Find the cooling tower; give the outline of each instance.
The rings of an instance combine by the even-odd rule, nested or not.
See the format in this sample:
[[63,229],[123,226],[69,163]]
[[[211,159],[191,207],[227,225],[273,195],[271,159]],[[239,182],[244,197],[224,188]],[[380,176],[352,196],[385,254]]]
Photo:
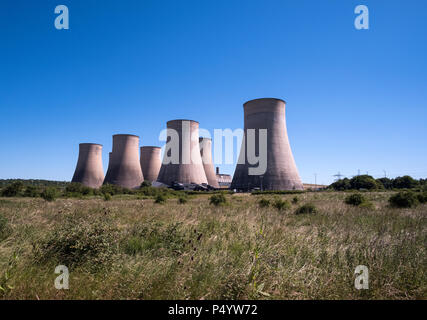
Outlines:
[[81,183],[86,186],[93,188],[99,188],[102,184],[104,179],[104,175],[102,161],[102,145],[90,143],[80,143],[79,146],[79,155],[77,164],[74,175],[71,182],[76,182]]
[[143,176],[139,160],[139,137],[134,135],[122,134],[113,135],[113,150],[110,156],[110,161],[108,170],[103,184],[112,184],[131,189],[138,188],[143,181]]
[[160,170],[161,164],[161,148],[152,146],[143,146],[140,150],[140,161],[141,167],[143,174],[145,180],[152,182],[156,181]]
[[[267,98],[248,101],[244,105],[244,137],[238,163],[232,180],[231,189],[250,189],[255,187],[265,190],[303,190],[303,186],[294,160],[288,138],[286,125],[285,108],[285,101],[279,99]],[[266,168],[265,172],[256,174],[250,174],[250,169],[258,166],[248,162],[249,150],[253,150],[253,146],[248,145],[248,129],[255,129],[255,153],[259,156],[261,150],[266,149]],[[260,145],[259,138],[262,132],[260,129],[267,129],[266,134],[267,138],[265,146]]]
[[199,138],[200,151],[203,165],[207,180],[209,185],[210,185],[215,188],[219,188],[218,180],[217,179],[213,164],[212,157],[212,140],[209,138]]
[[199,126],[198,122],[190,120],[184,120],[172,120],[167,122],[167,142],[161,168],[157,180],[165,184],[170,185],[174,182],[187,183],[195,183],[200,184],[208,182],[204,170],[200,153],[199,140]]

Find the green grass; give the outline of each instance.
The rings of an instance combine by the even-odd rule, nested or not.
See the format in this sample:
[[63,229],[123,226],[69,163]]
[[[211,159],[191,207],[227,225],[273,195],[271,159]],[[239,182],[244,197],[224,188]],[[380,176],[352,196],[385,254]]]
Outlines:
[[[426,203],[413,208],[392,208],[388,202],[391,192],[367,192],[363,194],[374,208],[363,208],[346,205],[344,201],[347,194],[338,192],[298,194],[298,205],[291,205],[291,210],[277,210],[273,205],[278,198],[291,204],[294,195],[261,194],[263,198],[247,194],[225,195],[227,206],[210,205],[210,195],[192,195],[183,203],[169,199],[161,205],[155,203],[154,199],[141,199],[134,195],[116,195],[106,202],[102,197],[58,199],[52,203],[39,198],[0,198],[0,216],[5,233],[0,240],[0,298],[5,299],[423,299],[427,298],[426,245]],[[354,271],[357,265],[366,265],[369,269],[370,289],[358,291],[354,287]],[[55,290],[55,267],[59,264],[66,264],[70,271],[69,290]],[[312,203],[317,210],[312,214],[295,214],[296,208]],[[260,199],[268,200],[271,206],[260,206]]]

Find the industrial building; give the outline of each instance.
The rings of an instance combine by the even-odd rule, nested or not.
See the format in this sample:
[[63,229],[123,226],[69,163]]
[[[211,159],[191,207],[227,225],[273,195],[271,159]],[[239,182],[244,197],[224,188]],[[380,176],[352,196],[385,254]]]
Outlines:
[[112,184],[131,189],[138,188],[144,180],[139,159],[139,137],[135,135],[125,134],[117,134],[113,136],[113,149],[107,173],[105,177],[104,184]]
[[211,186],[215,188],[219,188],[217,177],[215,173],[213,164],[212,155],[212,141],[210,138],[206,138],[200,137],[199,139],[200,151],[204,169],[208,183]]
[[160,170],[161,164],[161,148],[153,146],[143,146],[140,150],[140,163],[143,175],[145,180],[152,182],[156,181]]
[[199,122],[191,120],[180,119],[167,121],[167,141],[163,159],[157,181],[167,185],[171,185],[175,182],[182,183],[208,184],[200,153],[199,140]]
[[[264,98],[249,101],[244,104],[244,137],[239,158],[243,162],[237,164],[231,185],[231,189],[244,190],[250,190],[255,188],[263,190],[303,190],[303,185],[298,172],[292,153],[288,138],[285,113],[285,101],[273,98]],[[258,166],[255,164],[251,164],[248,160],[248,147],[254,149],[257,154],[265,146],[266,152],[266,171],[260,174],[251,174],[250,169]],[[255,146],[248,146],[248,130],[255,129]],[[267,145],[261,146],[258,138],[262,129],[266,129]]]
[[102,145],[98,144],[90,143],[80,143],[79,146],[79,153],[78,160],[74,174],[71,182],[77,182],[82,184],[88,187],[95,188],[99,188],[102,184],[104,180],[104,174],[102,162]]

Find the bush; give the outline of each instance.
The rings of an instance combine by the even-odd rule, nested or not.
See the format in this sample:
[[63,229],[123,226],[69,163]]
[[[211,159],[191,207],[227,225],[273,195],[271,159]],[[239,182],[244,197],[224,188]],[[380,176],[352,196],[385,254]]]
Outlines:
[[111,195],[125,194],[125,189],[119,186],[110,184],[105,184],[100,188],[100,192],[103,194],[109,193]]
[[281,210],[285,210],[290,208],[291,206],[289,202],[290,201],[278,199],[274,202],[273,206],[277,209],[281,211]]
[[17,181],[8,186],[4,189],[2,191],[2,196],[7,197],[15,197],[21,195],[21,193],[24,187],[24,185],[21,181]]
[[407,176],[398,177],[393,180],[393,187],[399,189],[408,189],[417,187],[419,184],[419,182],[411,177],[406,175]]
[[317,212],[317,209],[314,204],[309,203],[301,206],[295,211],[295,214],[312,214]]
[[188,199],[186,197],[182,196],[178,198],[178,203],[183,204],[187,203],[188,201]]
[[39,263],[51,262],[58,263],[71,267],[89,262],[91,268],[96,268],[100,267],[109,260],[116,250],[117,236],[116,230],[112,228],[102,221],[96,222],[91,224],[86,221],[73,219],[68,218],[66,222],[52,231],[43,239],[37,244],[33,244],[33,251],[36,261]]
[[73,182],[66,186],[65,191],[66,195],[69,196],[77,196],[92,195],[94,190],[91,188],[84,185],[80,183]]
[[166,197],[164,195],[160,194],[156,196],[155,199],[155,203],[162,204],[166,202]]
[[347,190],[351,188],[350,181],[348,178],[343,178],[345,179],[341,179],[333,183],[328,187],[331,188],[337,191],[342,191]]
[[418,205],[418,200],[417,196],[414,192],[410,191],[406,192],[400,192],[394,195],[389,198],[389,202],[392,207],[403,208],[409,208],[414,207]]
[[52,187],[46,187],[41,194],[41,197],[45,200],[50,202],[55,200],[56,199],[58,194],[56,188]]
[[366,198],[361,194],[359,193],[355,193],[350,195],[345,198],[345,203],[351,205],[358,206],[365,202],[366,202]]
[[24,196],[27,197],[39,197],[40,195],[40,193],[37,187],[29,185],[31,186],[27,186],[24,192]]
[[216,194],[211,196],[210,199],[210,204],[212,204],[216,206],[226,204],[227,202],[227,200],[224,194],[220,193],[221,194]]
[[418,201],[421,203],[426,203],[427,201],[427,192],[422,192],[424,193],[419,193],[417,196]]
[[393,180],[385,177],[377,179],[376,178],[377,183],[382,185],[385,189],[392,189],[393,187]]
[[293,204],[297,204],[299,202],[299,198],[295,196],[294,198],[293,196],[292,202]]
[[147,187],[151,187],[152,185],[152,183],[148,180],[144,180],[141,185],[140,187],[142,188]]
[[112,198],[111,194],[107,193],[104,193],[103,195],[104,201],[110,201]]
[[263,208],[268,207],[269,207],[270,203],[270,200],[263,198],[259,200],[259,206]]
[[353,177],[350,181],[351,190],[352,189],[358,190],[361,189],[365,189],[370,190],[377,189],[379,186],[376,181],[372,176],[366,175],[360,175]]

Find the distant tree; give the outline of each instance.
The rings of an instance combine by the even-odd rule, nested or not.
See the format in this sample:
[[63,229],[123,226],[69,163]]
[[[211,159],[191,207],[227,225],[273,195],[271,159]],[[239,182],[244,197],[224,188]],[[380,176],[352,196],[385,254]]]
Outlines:
[[382,186],[386,189],[392,189],[393,187],[393,180],[385,177],[383,178],[376,179],[377,183],[378,184],[382,184]]
[[360,175],[353,177],[350,181],[350,182],[351,189],[359,190],[360,189],[365,189],[370,190],[377,189],[378,185],[376,181],[372,176],[366,175]]
[[419,186],[419,182],[411,177],[407,175],[404,176],[395,178],[393,181],[393,187],[398,189],[402,189],[407,188],[407,189],[414,188],[418,186]]
[[2,190],[2,196],[7,197],[14,197],[20,195],[24,188],[24,186],[23,182],[19,181],[17,181],[8,186]]
[[350,181],[348,178],[346,178],[338,180],[330,185],[329,188],[331,188],[338,191],[342,191],[347,190],[351,188]]

